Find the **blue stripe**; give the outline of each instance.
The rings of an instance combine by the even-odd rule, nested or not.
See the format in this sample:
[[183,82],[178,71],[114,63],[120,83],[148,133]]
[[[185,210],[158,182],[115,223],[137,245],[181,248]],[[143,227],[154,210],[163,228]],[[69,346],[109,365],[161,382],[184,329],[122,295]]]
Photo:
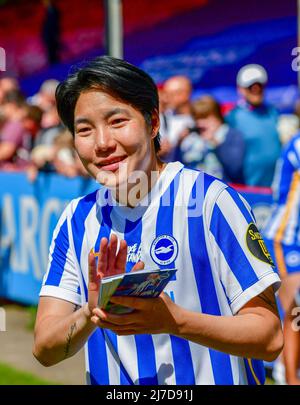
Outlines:
[[[101,223],[99,232],[94,248],[97,253],[100,249],[100,243],[102,238],[105,237],[108,239],[110,238],[111,229],[112,225],[111,216],[111,212],[113,207],[112,204],[106,204],[105,206],[101,207]],[[108,194],[108,189],[105,193],[105,199],[107,202]]]
[[153,342],[151,335],[135,335],[135,339],[137,351],[138,361],[139,383],[141,385],[158,385],[158,381],[156,368],[155,355],[155,350]]
[[[144,379],[148,377],[148,372],[152,373],[153,368],[156,369],[155,362],[146,363],[143,354],[145,351],[145,347],[149,347],[153,346],[152,338],[148,335],[143,335],[142,339],[135,336],[135,338],[139,375],[139,381],[144,381]],[[125,220],[124,238],[127,243],[128,249],[136,244],[136,249],[134,253],[137,253],[141,243],[142,227],[142,218],[140,218],[136,221],[131,221],[127,219]],[[120,377],[122,386],[129,383],[125,373],[121,368],[121,373]],[[130,272],[135,263],[127,260],[131,257],[127,256],[126,272]],[[144,365],[146,364],[149,365],[149,369]]]
[[[88,338],[88,354],[90,373],[90,378],[91,384],[98,384],[105,385],[109,384],[109,380],[107,356],[104,336],[102,329],[98,329]],[[88,195],[79,201],[71,221],[72,231],[76,256],[79,264],[80,263],[82,244],[85,232],[85,221],[96,201],[97,190],[93,193]],[[86,283],[83,275],[81,272],[86,302],[88,299],[88,292]]]
[[92,385],[107,385],[111,382],[109,380],[108,363],[104,333],[103,329],[97,328],[93,334],[89,337],[88,342],[88,351],[90,374],[90,380]]
[[[231,228],[217,204],[215,204],[210,225],[210,230],[214,236],[216,241],[226,260],[229,267],[234,274],[242,289],[244,291],[259,280]],[[238,221],[238,217],[233,220]],[[246,234],[246,230],[244,230],[245,236]]]
[[[255,375],[259,381],[262,386],[265,382],[265,371],[263,361],[254,359],[251,360],[253,370],[254,370]],[[258,385],[255,379],[251,370],[247,359],[244,359],[245,368],[248,381],[248,385]]]
[[[118,354],[118,346],[117,335],[113,332],[105,328],[104,332],[103,337],[106,341],[106,343],[108,350],[111,350],[114,357],[116,356],[119,360],[121,358]],[[130,377],[123,364],[120,361],[120,385],[133,385],[134,383]]]
[[[141,385],[156,385],[158,384],[156,368],[155,355],[155,351],[152,336],[144,334],[146,335],[134,335],[136,345],[138,366],[139,379],[138,383]],[[136,253],[141,243],[142,229],[142,218],[140,218],[136,221],[131,221],[127,219],[125,223],[124,237],[129,247],[136,244]],[[135,263],[127,262],[126,268],[126,272],[131,270]]]
[[[160,200],[160,204],[157,215],[156,222],[156,237],[163,235],[173,236],[173,222],[174,206],[179,186],[180,179],[182,168],[176,175],[172,182],[171,182],[169,187],[162,196]],[[166,265],[160,265],[160,268],[170,268],[173,264],[171,263]],[[176,280],[176,274],[170,280]]]
[[[82,244],[85,232],[85,221],[88,215],[96,201],[96,197],[98,190],[86,196],[80,200],[72,217],[71,224],[75,250],[76,255],[79,265],[80,263]],[[86,301],[88,301],[88,292],[86,282],[82,273],[82,278],[84,287],[85,297]]]
[[[191,385],[195,384],[195,379],[192,358],[189,342],[187,340],[176,337],[177,336],[170,335],[174,364],[176,383],[178,385],[182,385],[186,384]],[[167,235],[173,236],[173,223],[174,207],[179,185],[181,173],[183,171],[179,171],[171,183],[166,193],[169,193],[170,199],[170,203],[166,204],[167,199],[163,195],[161,198],[156,223],[156,237],[166,234]],[[172,263],[161,267],[163,268],[172,266]],[[176,276],[170,281],[175,280],[176,282]],[[180,253],[184,255],[184,252]]]
[[[189,235],[189,242],[193,266],[202,312],[211,315],[220,316],[221,314],[211,268],[207,251],[203,225],[203,214],[198,217],[189,217],[188,221]],[[215,384],[229,385],[233,385],[233,378],[231,364],[229,355],[209,348],[209,351]],[[199,176],[196,181],[193,188],[198,187],[202,187],[201,183],[201,177]]]
[[[129,249],[135,246],[135,252],[132,253],[137,253],[139,248],[140,248],[141,243],[142,229],[142,218],[140,218],[136,221],[131,221],[127,219],[126,220],[125,224],[124,239],[126,240],[128,248]],[[132,261],[131,262],[130,252],[129,250],[128,253],[127,260],[130,260],[130,261],[127,261],[126,268],[126,272],[130,272],[133,267],[138,260],[136,261]]]
[[44,285],[58,286],[60,284],[66,261],[67,257],[67,253],[69,248],[69,241],[68,234],[67,219],[66,219],[60,229],[55,240],[55,246],[52,255],[52,259],[47,279]]

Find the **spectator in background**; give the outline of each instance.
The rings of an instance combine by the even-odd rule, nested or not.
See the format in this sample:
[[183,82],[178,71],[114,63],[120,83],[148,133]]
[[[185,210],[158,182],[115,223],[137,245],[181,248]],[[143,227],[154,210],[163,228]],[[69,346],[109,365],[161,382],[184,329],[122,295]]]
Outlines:
[[26,105],[25,108],[25,114],[23,120],[23,126],[26,131],[31,134],[32,143],[32,147],[33,146],[35,139],[38,138],[39,134],[41,130],[41,124],[43,115],[43,111],[38,107],[36,106]]
[[57,87],[59,83],[60,82],[55,79],[48,79],[43,82],[38,92],[33,96],[28,99],[29,103],[35,105],[36,105],[41,108],[44,112],[46,112],[53,108],[56,104],[55,99],[55,92]]
[[193,125],[193,119],[191,115],[191,103],[190,99],[192,90],[192,85],[190,80],[184,76],[175,76],[168,79],[164,84],[163,90],[165,98],[165,102],[167,107],[164,116],[164,124],[167,128],[165,132],[162,133],[161,140],[161,150],[158,157],[167,162],[174,161],[175,157],[176,149],[180,134],[186,128]]
[[265,86],[268,80],[267,73],[263,67],[255,64],[247,65],[240,69],[237,76],[237,86],[242,99],[234,109],[229,114],[226,119],[230,126],[241,131],[244,136],[245,144],[244,174],[246,184],[253,186],[270,186],[273,178],[276,162],[279,156],[281,147],[277,127],[277,112],[273,107],[266,104],[264,100],[264,94]]
[[160,127],[159,131],[161,140],[164,140],[164,142],[167,142],[168,122],[173,113],[172,114],[172,110],[168,108],[168,105],[167,98],[163,83],[159,84],[157,84],[158,95],[159,99],[159,111],[160,123]]
[[203,96],[192,104],[192,115],[195,121],[195,127],[187,130],[181,134],[178,147],[179,158],[186,166],[194,168],[201,169],[210,174],[229,182],[239,183],[243,183],[243,172],[244,142],[242,134],[238,131],[229,127],[224,121],[221,111],[221,106],[212,96]]
[[48,61],[50,65],[54,64],[59,62],[60,37],[60,14],[58,9],[55,5],[53,1],[49,0],[42,0],[45,7],[45,15],[42,28],[42,39],[44,43],[47,53]]
[[279,291],[279,295],[282,306],[285,312],[287,311],[290,306],[300,281],[300,201],[299,197],[300,193],[300,133],[296,134],[283,149],[281,157],[277,165],[273,185],[273,208],[269,219],[263,231],[266,244],[269,251],[275,260],[277,268],[282,280],[282,285]]
[[24,119],[26,115],[26,106],[24,96],[17,90],[13,90],[6,93],[1,107],[3,123],[0,132],[0,168],[8,170],[21,170],[27,167],[29,162],[29,156],[32,142],[31,135],[24,127]]
[[15,90],[15,91],[19,90],[19,86],[17,81],[15,78],[11,77],[4,77],[0,79],[0,105],[3,103],[5,96],[8,92]]
[[[284,317],[289,316],[289,311],[296,292],[300,284],[300,181],[300,133],[296,134],[284,148],[280,160],[277,162],[273,185],[273,205],[270,217],[263,231],[264,239],[268,250],[275,261],[276,269],[281,277],[282,283],[279,293],[280,302],[284,313]],[[284,378],[283,365],[281,360],[277,360],[273,368],[273,378],[279,383],[284,383]]]
[[86,176],[86,171],[80,163],[74,148],[74,140],[72,135],[66,130],[62,130],[53,140],[52,144],[40,144],[34,147],[31,153],[31,164],[27,172],[28,179],[32,182],[35,181],[39,171],[56,172],[67,177],[74,177],[78,175]]
[[43,110],[43,115],[41,124],[42,128],[42,131],[36,141],[34,146],[43,145],[52,145],[54,140],[63,129],[59,117],[57,113],[55,97],[55,93],[57,86],[59,82],[54,79],[50,79],[43,82],[38,92],[32,97],[28,99],[29,103],[39,107]]

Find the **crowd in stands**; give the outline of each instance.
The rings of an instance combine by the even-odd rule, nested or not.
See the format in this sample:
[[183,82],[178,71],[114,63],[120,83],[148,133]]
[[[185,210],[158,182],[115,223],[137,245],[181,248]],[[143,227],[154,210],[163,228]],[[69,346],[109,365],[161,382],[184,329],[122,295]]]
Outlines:
[[191,102],[192,85],[188,78],[180,76],[173,77],[166,81],[159,89],[161,100],[161,157],[165,160],[181,160],[185,165],[203,170],[228,182],[254,186],[271,187],[276,163],[279,157],[282,144],[298,131],[299,125],[299,119],[296,114],[280,117],[274,107],[268,105],[265,101],[265,90],[268,78],[267,73],[261,65],[245,65],[237,74],[237,88],[240,98],[236,106],[224,115],[224,107],[210,95],[205,95]]
[[[158,86],[160,105],[161,126],[160,131],[161,143],[160,158],[165,161],[180,160],[187,166],[205,171],[228,182],[253,186],[271,186],[276,162],[281,152],[281,143],[286,141],[297,132],[299,125],[299,105],[294,115],[279,117],[275,108],[265,103],[265,89],[268,79],[266,70],[261,65],[246,65],[237,74],[237,88],[240,98],[237,104],[231,111],[224,113],[224,107],[210,95],[204,95],[192,101],[192,84],[188,77],[180,76],[173,76]],[[57,114],[55,103],[55,90],[58,83],[55,79],[46,80],[41,86],[38,93],[26,99],[20,89],[16,79],[4,76],[0,81],[0,170],[27,170],[29,180],[34,181],[39,171],[56,172],[69,177],[86,174],[73,147],[73,136],[62,127]]]
[[12,171],[26,170],[30,180],[34,181],[39,171],[56,172],[69,177],[86,174],[74,149],[72,135],[66,131],[60,122],[56,109],[55,100],[55,92],[58,82],[51,79],[43,83],[38,93],[27,99],[22,93],[15,78],[5,77],[0,80],[0,169]]

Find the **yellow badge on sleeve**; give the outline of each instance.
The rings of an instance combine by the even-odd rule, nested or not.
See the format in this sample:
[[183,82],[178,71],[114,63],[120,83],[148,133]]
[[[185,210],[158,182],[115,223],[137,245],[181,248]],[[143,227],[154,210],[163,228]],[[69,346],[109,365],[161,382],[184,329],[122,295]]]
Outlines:
[[276,267],[271,256],[267,249],[264,241],[262,237],[255,224],[254,223],[250,223],[247,229],[246,238],[246,243],[249,250],[256,258],[272,266],[272,267]]

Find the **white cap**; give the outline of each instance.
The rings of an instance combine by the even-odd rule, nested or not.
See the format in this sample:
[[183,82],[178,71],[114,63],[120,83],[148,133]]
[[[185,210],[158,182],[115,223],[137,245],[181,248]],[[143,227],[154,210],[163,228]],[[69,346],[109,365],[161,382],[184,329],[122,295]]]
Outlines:
[[268,79],[268,76],[266,71],[263,66],[256,64],[250,64],[243,66],[239,71],[237,77],[237,85],[241,87],[246,88],[250,86],[255,83],[266,84]]

